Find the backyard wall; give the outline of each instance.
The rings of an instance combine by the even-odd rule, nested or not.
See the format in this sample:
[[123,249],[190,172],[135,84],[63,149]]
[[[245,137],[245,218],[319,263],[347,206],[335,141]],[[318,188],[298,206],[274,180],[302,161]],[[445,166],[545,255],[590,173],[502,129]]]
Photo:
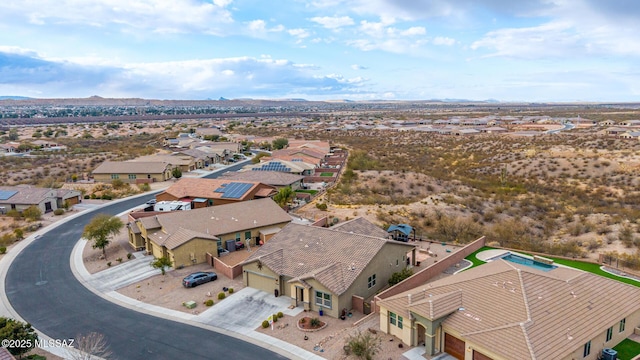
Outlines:
[[217,273],[222,274],[229,278],[229,279],[233,279],[238,276],[242,275],[242,266],[239,264],[234,266],[230,266],[226,264],[216,257],[213,258],[214,267]]
[[431,279],[440,274],[450,267],[461,261],[468,256],[485,245],[486,238],[483,236],[467,245],[443,259],[429,266],[394,286],[380,293],[374,297],[374,304],[371,305],[374,312],[379,312],[379,308],[375,303],[378,301],[389,297],[412,289],[422,285]]

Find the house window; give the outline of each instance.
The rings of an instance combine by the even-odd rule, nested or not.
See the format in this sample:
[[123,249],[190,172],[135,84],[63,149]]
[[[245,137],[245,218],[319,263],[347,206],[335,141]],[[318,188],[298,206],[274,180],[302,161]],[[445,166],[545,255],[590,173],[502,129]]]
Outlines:
[[621,320],[619,324],[619,332],[623,332],[625,330],[626,322],[626,318],[625,318]]
[[323,306],[329,308],[333,307],[332,306],[331,299],[331,294],[322,292],[320,291],[316,291],[315,294],[315,301],[316,305]]
[[119,179],[119,174],[111,174],[111,179]]
[[241,239],[241,233],[239,232],[237,233],[236,234],[235,239],[236,241],[240,241]]
[[128,177],[128,179],[133,180],[137,179],[136,178],[136,174],[129,174]]
[[398,315],[392,312],[389,312],[389,316],[390,322],[392,325],[396,326],[401,329],[403,328],[403,320],[402,316],[398,316]]
[[251,239],[252,237],[251,231],[246,231],[245,234],[245,240],[247,239]]
[[610,341],[612,339],[613,331],[613,327],[611,327],[607,329],[606,338],[606,342]]
[[591,344],[591,340],[584,345],[583,353],[583,357],[588,357],[586,356],[590,355]]
[[371,288],[376,285],[376,274],[374,274],[369,277],[368,278],[368,288]]

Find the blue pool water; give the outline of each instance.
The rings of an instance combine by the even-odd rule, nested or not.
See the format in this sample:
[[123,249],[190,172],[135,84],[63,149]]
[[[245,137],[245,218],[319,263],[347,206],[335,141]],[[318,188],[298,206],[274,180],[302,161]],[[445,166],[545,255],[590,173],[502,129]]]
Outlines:
[[509,254],[501,258],[514,263],[515,263],[531,267],[546,272],[551,270],[557,268],[557,266],[544,263],[513,254]]

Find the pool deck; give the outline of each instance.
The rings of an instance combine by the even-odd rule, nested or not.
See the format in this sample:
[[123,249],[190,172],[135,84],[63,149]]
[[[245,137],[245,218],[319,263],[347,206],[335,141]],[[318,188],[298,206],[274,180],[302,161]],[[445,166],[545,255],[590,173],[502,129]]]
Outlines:
[[510,251],[502,249],[494,249],[490,250],[486,250],[476,254],[476,258],[482,261],[486,262],[497,258],[510,252]]

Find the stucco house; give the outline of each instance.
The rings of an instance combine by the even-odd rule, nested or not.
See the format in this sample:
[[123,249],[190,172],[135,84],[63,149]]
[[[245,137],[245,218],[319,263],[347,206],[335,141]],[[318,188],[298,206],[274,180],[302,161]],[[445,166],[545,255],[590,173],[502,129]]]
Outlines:
[[302,187],[304,176],[288,173],[277,171],[241,171],[239,172],[227,172],[223,174],[222,179],[241,181],[245,181],[258,182],[276,187],[277,189],[285,187],[290,187],[294,190],[300,189]]
[[63,207],[65,201],[69,201],[70,206],[81,202],[81,192],[74,190],[62,189],[42,188],[23,185],[17,186],[0,186],[0,213],[5,213],[10,210],[23,211],[32,206],[38,207],[42,213],[50,212]]
[[277,190],[275,187],[258,182],[252,181],[240,181],[224,179],[182,178],[163,192],[155,196],[157,201],[186,201],[190,202],[193,209],[239,202],[244,201],[270,197],[276,194]]
[[[321,312],[333,317],[339,317],[344,309],[348,310],[362,308],[365,301],[373,296],[388,284],[388,280],[393,273],[400,271],[407,266],[407,256],[415,258],[415,246],[382,238],[345,231],[348,227],[334,229],[290,223],[275,235],[243,263],[243,277],[244,285],[275,294],[289,297],[293,306],[301,306],[308,310]],[[352,229],[362,228],[352,223]],[[376,234],[385,234],[383,230]]]
[[245,242],[246,246],[255,246],[264,236],[263,232],[272,232],[283,227],[291,221],[291,217],[271,199],[259,199],[214,207],[158,214],[138,218],[128,223],[129,243],[135,250],[144,249],[156,257],[168,257],[175,266],[187,266],[207,262],[208,257],[218,257],[218,247],[226,248],[226,240]]
[[445,352],[458,359],[471,360],[525,360],[529,359],[596,360],[604,348],[611,348],[630,335],[640,324],[640,288],[571,268],[550,265],[543,270],[502,259],[498,259],[463,272],[419,286],[411,290],[378,301],[381,331],[398,337],[404,344],[425,347],[427,357]]
[[244,170],[249,171],[277,171],[295,174],[300,175],[311,175],[316,167],[315,165],[306,163],[302,161],[297,161],[275,160],[276,159],[249,165],[244,167]]
[[141,162],[119,161],[105,161],[92,171],[92,175],[95,181],[102,182],[111,182],[117,179],[127,183],[142,183],[164,181],[173,178],[172,171],[174,167],[170,164],[165,162]]

